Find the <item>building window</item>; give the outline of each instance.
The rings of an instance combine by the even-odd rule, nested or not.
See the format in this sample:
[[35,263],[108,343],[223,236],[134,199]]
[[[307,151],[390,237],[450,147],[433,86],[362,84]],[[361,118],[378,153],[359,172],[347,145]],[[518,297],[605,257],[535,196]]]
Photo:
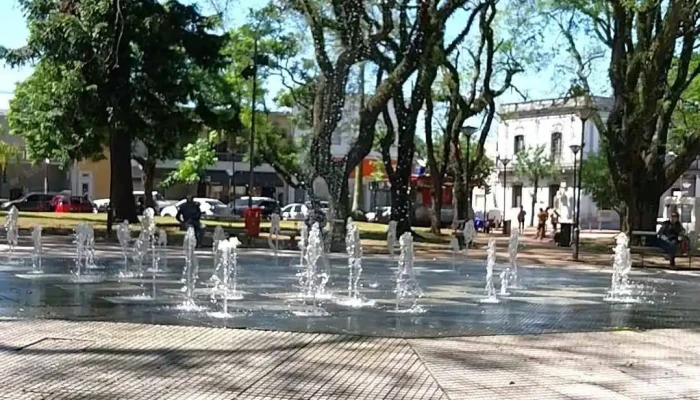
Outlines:
[[514,185],[512,188],[512,201],[511,208],[516,208],[522,205],[522,185]]
[[554,132],[551,136],[550,159],[553,163],[557,163],[561,160],[562,146],[562,136],[561,132]]
[[520,151],[524,150],[524,136],[522,135],[518,135],[514,137],[514,154],[518,154]]

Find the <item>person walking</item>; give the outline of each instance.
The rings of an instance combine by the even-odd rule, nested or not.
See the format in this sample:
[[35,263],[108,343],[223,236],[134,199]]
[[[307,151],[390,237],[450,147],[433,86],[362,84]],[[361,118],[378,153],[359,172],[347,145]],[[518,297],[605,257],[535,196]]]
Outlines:
[[550,207],[549,210],[549,215],[550,221],[552,228],[553,236],[557,231],[558,225],[559,215],[558,211],[555,209]]
[[524,227],[526,212],[521,204],[520,207],[519,212],[517,217],[519,226],[519,232],[522,234],[524,230]]
[[200,220],[201,218],[201,210],[198,203],[194,202],[192,195],[188,195],[185,203],[180,206],[176,215],[176,219],[180,222],[182,226],[185,230],[191,226],[194,229],[196,237],[197,247],[201,247],[203,238],[203,227]]
[[535,239],[538,239],[543,240],[546,235],[546,224],[548,217],[548,213],[541,208],[539,210],[538,216],[537,214],[538,222],[537,231]]

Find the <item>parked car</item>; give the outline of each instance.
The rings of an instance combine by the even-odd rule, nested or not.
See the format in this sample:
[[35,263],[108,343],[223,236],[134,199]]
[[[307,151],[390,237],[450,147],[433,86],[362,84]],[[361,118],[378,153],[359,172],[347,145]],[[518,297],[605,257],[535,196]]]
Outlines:
[[[155,210],[156,214],[160,214],[160,211],[169,206],[176,204],[179,201],[175,200],[169,200],[165,198],[162,194],[156,191],[153,191],[152,194],[154,200],[156,204]],[[110,198],[100,199],[94,201],[94,203],[98,212],[105,212],[110,203]],[[145,191],[134,191],[134,201],[138,204],[138,198],[145,195]]]
[[51,203],[56,193],[28,193],[23,196],[15,200],[6,202],[2,206],[2,210],[8,210],[14,205],[19,211],[42,212],[53,211]]
[[308,209],[306,205],[299,203],[293,203],[287,205],[281,209],[280,213],[282,219],[286,220],[303,221],[308,214]]
[[88,198],[84,196],[72,196],[64,194],[54,196],[51,202],[56,213],[66,212],[75,213],[97,213],[97,209],[92,201]]
[[[280,212],[279,203],[274,199],[267,197],[252,197],[252,207],[261,209],[261,218],[269,218],[271,214]],[[235,200],[234,202],[229,204],[232,210],[233,214],[242,217],[248,208],[249,202],[249,197],[245,196]]]
[[[198,203],[203,216],[206,218],[212,218],[231,215],[231,210],[227,205],[216,199],[206,198],[193,198],[194,202]],[[185,203],[187,199],[179,200],[176,204],[164,208],[160,213],[161,216],[165,216],[176,217],[178,211],[181,205]]]

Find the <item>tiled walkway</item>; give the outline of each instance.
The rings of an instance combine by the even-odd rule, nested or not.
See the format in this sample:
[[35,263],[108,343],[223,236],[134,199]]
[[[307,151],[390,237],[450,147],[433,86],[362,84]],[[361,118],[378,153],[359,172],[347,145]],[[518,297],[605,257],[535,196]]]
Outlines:
[[0,399],[27,399],[317,399],[699,399],[700,393],[700,332],[689,330],[664,330],[510,336],[488,336],[442,339],[367,338],[350,336],[96,322],[72,322],[53,320],[0,320]]

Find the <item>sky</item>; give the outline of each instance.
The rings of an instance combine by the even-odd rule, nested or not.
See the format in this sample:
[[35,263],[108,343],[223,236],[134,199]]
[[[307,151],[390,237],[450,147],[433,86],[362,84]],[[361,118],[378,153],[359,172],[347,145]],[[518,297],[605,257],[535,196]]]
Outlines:
[[[558,97],[564,94],[564,88],[569,84],[557,78],[552,65],[537,73],[531,71],[517,76],[514,82],[521,92],[526,94],[529,100]],[[27,41],[28,31],[25,20],[16,0],[0,0],[0,15],[2,19],[0,26],[0,45],[11,48],[20,47]],[[13,69],[0,64],[0,109],[7,109],[16,83],[25,79],[32,73],[31,67]],[[243,23],[247,13],[240,11],[263,6],[268,0],[233,0],[236,4],[230,8],[228,26],[235,26]],[[453,36],[460,30],[465,19],[456,14],[449,22],[446,29],[446,37]],[[222,3],[227,0],[188,0],[189,2],[198,3],[205,13],[212,12],[211,1]],[[499,103],[507,103],[521,101],[521,96],[513,91],[509,91],[499,99]],[[274,96],[281,88],[279,82],[272,81],[267,83],[270,96]],[[551,46],[555,39],[550,37],[543,45]]]

